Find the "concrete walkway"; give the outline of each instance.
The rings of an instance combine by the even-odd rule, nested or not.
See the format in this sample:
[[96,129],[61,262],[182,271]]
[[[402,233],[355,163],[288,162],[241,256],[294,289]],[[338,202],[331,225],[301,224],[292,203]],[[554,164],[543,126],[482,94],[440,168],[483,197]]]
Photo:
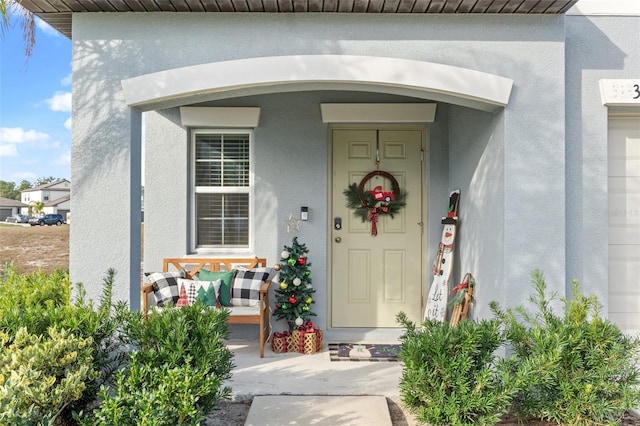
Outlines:
[[[386,398],[399,399],[399,382],[402,372],[402,364],[398,362],[331,362],[326,339],[322,351],[312,355],[305,355],[297,353],[283,353],[277,354],[265,347],[265,358],[259,358],[258,343],[254,341],[230,340],[227,345],[234,353],[233,377],[228,384],[232,388],[233,400],[242,402],[253,400],[245,426],[318,425],[386,426],[391,424]],[[366,342],[397,343],[396,339],[368,340]],[[334,338],[334,342],[358,342],[358,339]]]
[[253,401],[246,421],[245,426],[281,426],[285,425],[352,426],[392,426],[391,420],[385,397],[381,396],[267,396],[256,396]]

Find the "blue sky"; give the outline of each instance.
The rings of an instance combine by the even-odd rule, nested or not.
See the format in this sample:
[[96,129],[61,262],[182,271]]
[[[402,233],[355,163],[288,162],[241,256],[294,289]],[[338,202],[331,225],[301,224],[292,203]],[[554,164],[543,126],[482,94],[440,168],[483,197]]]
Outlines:
[[32,182],[41,177],[70,178],[71,120],[71,58],[72,48],[71,41],[38,19],[36,33],[36,44],[31,58],[26,62],[21,25],[14,19],[12,28],[4,32],[0,41],[0,180],[20,183],[23,179]]

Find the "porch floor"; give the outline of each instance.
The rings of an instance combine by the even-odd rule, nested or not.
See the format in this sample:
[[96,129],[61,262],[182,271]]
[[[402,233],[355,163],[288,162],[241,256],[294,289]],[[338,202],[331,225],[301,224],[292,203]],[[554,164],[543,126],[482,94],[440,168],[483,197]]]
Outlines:
[[296,353],[274,353],[268,343],[265,349],[264,359],[259,357],[259,345],[257,340],[229,340],[226,345],[233,351],[235,367],[232,371],[232,379],[227,383],[232,389],[232,400],[239,402],[253,401],[244,426],[261,426],[289,424],[305,424],[332,425],[336,424],[390,426],[392,422],[386,398],[399,400],[399,382],[402,371],[402,362],[331,362],[328,344],[341,342],[398,343],[399,334],[397,330],[366,332],[343,331],[325,333],[323,349],[315,354],[307,355]]
[[337,342],[354,343],[359,342],[398,343],[399,330],[390,332],[380,332],[372,334],[355,334],[347,332],[337,333],[325,333],[323,350],[311,355],[295,353],[272,353],[269,342],[265,348],[264,358],[259,358],[259,346],[257,340],[229,340],[227,344],[234,354],[235,367],[232,371],[232,379],[227,383],[232,389],[233,401],[247,401],[261,395],[356,395],[381,396],[395,398],[399,397],[399,382],[402,371],[402,362],[331,362],[327,343]]

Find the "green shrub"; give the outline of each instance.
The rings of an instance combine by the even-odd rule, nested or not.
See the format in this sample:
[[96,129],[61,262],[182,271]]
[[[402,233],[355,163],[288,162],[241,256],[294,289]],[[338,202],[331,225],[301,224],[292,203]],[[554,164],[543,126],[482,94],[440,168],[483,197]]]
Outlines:
[[532,278],[536,293],[529,300],[538,309],[533,315],[522,306],[502,312],[496,302],[491,303],[491,310],[504,323],[506,337],[514,352],[510,372],[519,378],[519,389],[514,398],[513,410],[521,419],[540,418],[566,425],[618,424],[625,411],[640,404],[638,358],[640,343],[638,339],[625,336],[615,325],[599,316],[599,305],[596,297],[586,297],[580,293],[577,282],[573,282],[573,299],[559,298],[564,305],[564,316],[556,315],[552,306],[557,299],[555,294],[547,295],[545,279],[539,271],[535,271]]
[[[104,281],[103,292],[97,305],[87,298],[82,284],[77,286],[74,300],[70,302],[70,286],[68,272],[59,270],[52,274],[35,273],[30,275],[19,275],[10,264],[0,275],[0,424],[44,425],[81,423],[89,425],[138,424],[152,425],[175,424],[199,424],[220,398],[229,398],[230,390],[223,382],[231,377],[232,354],[223,343],[228,334],[228,311],[211,310],[200,305],[179,309],[172,309],[150,316],[145,323],[140,313],[131,313],[124,302],[113,303],[112,290],[115,271],[109,270]],[[102,404],[96,408],[96,400],[101,400]],[[129,353],[131,347],[138,349]]]
[[168,310],[150,315],[145,322],[139,315],[132,318],[126,333],[137,349],[130,354],[129,367],[117,374],[117,379],[113,388],[103,387],[100,393],[101,405],[94,413],[95,417],[89,424],[96,425],[133,424],[144,425],[199,425],[219,400],[230,397],[230,389],[222,384],[231,377],[232,353],[225,345],[223,339],[228,338],[228,311],[210,309],[198,303],[194,306]]
[[0,331],[4,331],[11,336],[15,335],[20,328],[26,328],[30,334],[44,335],[54,322],[51,317],[51,312],[60,307],[65,307],[69,305],[70,295],[70,284],[68,272],[63,270],[57,270],[51,274],[47,274],[40,271],[27,275],[19,274],[15,269],[11,263],[5,265],[4,272],[0,277]]
[[54,425],[67,407],[81,398],[86,389],[86,384],[99,376],[99,372],[93,368],[91,344],[92,340],[75,337],[67,331],[50,328],[46,336],[30,334],[22,327],[15,335],[9,344],[9,335],[0,331],[0,425]]
[[[75,301],[69,303],[70,285],[68,272],[59,270],[51,274],[39,272],[28,275],[19,275],[12,266],[8,266],[0,280],[0,331],[8,335],[4,346],[11,345],[21,329],[34,336],[41,336],[44,343],[50,338],[49,330],[53,328],[61,330],[78,340],[88,342],[88,350],[91,356],[91,370],[100,372],[87,377],[81,397],[69,401],[59,418],[64,422],[68,422],[72,416],[72,412],[86,410],[96,399],[101,385],[109,383],[115,371],[120,368],[125,360],[124,343],[120,338],[121,332],[131,314],[125,302],[112,303],[112,290],[115,271],[109,270],[104,280],[103,291],[98,305],[94,306],[93,301],[88,301],[82,284],[77,284]],[[30,361],[26,358],[22,360],[27,366]]]
[[[503,343],[498,320],[485,320],[478,322],[466,320],[453,327],[446,323],[435,321],[424,322],[422,330],[417,330],[415,324],[409,321],[403,312],[397,316],[398,322],[408,330],[402,337],[402,349],[400,355],[404,365],[400,386],[400,391],[403,402],[415,414],[418,421],[434,425],[484,425],[495,424],[506,411],[510,403],[514,381],[507,376],[501,377],[495,365],[496,361],[494,352]],[[502,368],[508,373],[508,369]]]

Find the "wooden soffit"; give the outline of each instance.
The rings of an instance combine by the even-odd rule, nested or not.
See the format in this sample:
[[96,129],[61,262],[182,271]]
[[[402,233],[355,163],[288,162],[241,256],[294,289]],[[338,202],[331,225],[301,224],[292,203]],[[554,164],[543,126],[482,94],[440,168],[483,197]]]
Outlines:
[[113,12],[117,13],[140,12],[214,12],[292,13],[415,13],[458,14],[476,13],[485,14],[563,14],[579,0],[108,0],[20,0],[21,6],[32,12],[66,36],[71,38],[72,13],[97,12]]

